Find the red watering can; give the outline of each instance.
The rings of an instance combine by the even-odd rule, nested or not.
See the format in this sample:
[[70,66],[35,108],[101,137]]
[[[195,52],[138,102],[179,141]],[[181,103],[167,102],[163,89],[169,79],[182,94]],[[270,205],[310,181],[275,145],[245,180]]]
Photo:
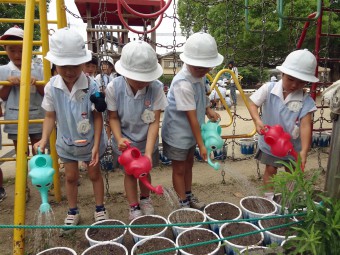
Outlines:
[[139,149],[135,147],[131,147],[129,143],[126,142],[127,145],[127,149],[123,151],[123,152],[118,158],[118,162],[123,166],[125,170],[127,175],[132,175],[137,179],[141,180],[144,185],[149,189],[157,194],[163,194],[163,190],[162,186],[153,187],[149,182],[147,178],[148,173],[149,173],[152,168],[151,162],[150,161],[148,157],[142,155]]
[[270,125],[265,125],[265,129],[260,131],[263,136],[264,134],[264,140],[271,148],[271,153],[276,156],[279,157],[284,157],[290,154],[293,156],[296,161],[297,161],[298,155],[296,151],[294,149],[293,145],[290,141],[291,137],[288,133],[284,132],[283,128],[279,125],[269,126]]

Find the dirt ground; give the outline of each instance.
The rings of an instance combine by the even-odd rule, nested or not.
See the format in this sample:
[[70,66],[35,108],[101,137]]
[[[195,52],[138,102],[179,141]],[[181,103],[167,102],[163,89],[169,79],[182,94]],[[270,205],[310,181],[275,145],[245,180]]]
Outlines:
[[[206,163],[195,161],[193,181],[193,193],[201,200],[207,203],[219,201],[226,201],[238,205],[241,197],[252,195],[262,195],[261,186],[262,182],[259,178],[258,172],[263,174],[263,166],[257,167],[256,160],[245,156],[240,153],[240,146],[228,145],[228,157],[223,163],[221,160],[221,170],[215,171]],[[106,193],[105,204],[111,218],[121,220],[128,225],[128,204],[124,193],[123,180],[124,174],[117,168],[114,172],[103,173]],[[59,237],[57,230],[53,231],[53,237],[37,244],[35,240],[39,234],[38,230],[25,230],[25,254],[35,254],[36,247],[45,245],[70,247],[80,255],[89,245],[85,237],[85,228],[77,230],[73,235]],[[0,225],[9,225],[13,224],[14,204],[14,179],[15,166],[14,162],[6,162],[0,166],[4,170],[5,182],[5,187],[8,197],[0,205]],[[93,223],[94,202],[92,186],[85,172],[81,172],[78,200],[81,217],[81,225],[89,225]],[[39,192],[28,182],[31,192],[31,197],[26,206],[26,225],[37,225],[36,217],[41,203]],[[171,166],[162,165],[151,171],[153,185],[161,185],[166,189],[171,189],[172,185],[171,176]],[[156,213],[166,218],[175,208],[166,197],[153,194],[152,197]],[[0,250],[2,255],[12,254],[13,240],[13,230],[9,228],[0,228]],[[319,168],[320,163],[326,170],[328,157],[327,153],[320,153],[314,148],[309,155],[306,171]],[[67,209],[67,203],[64,196],[61,203],[54,203],[53,196],[49,196],[55,219],[54,225],[62,225]],[[250,133],[253,128],[251,122],[239,122],[236,127],[237,133]],[[243,103],[238,104],[238,114],[245,118],[250,118]],[[133,239],[128,233],[123,242],[129,250],[133,245]],[[222,116],[222,124],[227,123],[228,118],[225,112],[220,112]],[[324,188],[324,174],[320,178],[319,188]],[[63,174],[61,170],[61,178],[62,194],[65,195],[63,187],[64,181]],[[233,133],[232,128],[227,128],[224,133]],[[166,236],[173,237],[170,229]],[[1,156],[6,152],[2,151]]]

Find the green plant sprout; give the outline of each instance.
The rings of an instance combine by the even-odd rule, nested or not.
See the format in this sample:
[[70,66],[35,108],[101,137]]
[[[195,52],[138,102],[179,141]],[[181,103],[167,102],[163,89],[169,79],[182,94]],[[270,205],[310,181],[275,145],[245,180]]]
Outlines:
[[292,227],[295,237],[289,239],[285,247],[289,248],[289,254],[316,255],[322,255],[339,254],[340,248],[340,200],[330,198],[322,194],[317,194],[321,199],[322,202],[318,203],[314,201],[315,196],[314,187],[320,174],[320,171],[314,171],[310,177],[301,169],[301,159],[299,155],[297,162],[292,161],[289,163],[279,161],[291,172],[280,172],[272,178],[271,183],[274,188],[275,194],[281,193],[282,198],[281,203],[282,207],[280,213],[289,213],[304,212],[307,214],[301,218],[301,222],[298,226]]

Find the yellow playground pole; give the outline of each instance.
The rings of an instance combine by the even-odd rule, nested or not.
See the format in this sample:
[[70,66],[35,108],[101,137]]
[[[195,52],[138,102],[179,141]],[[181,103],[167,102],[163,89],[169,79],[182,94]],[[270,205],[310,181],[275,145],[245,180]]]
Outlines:
[[[18,139],[17,150],[15,190],[14,211],[14,225],[25,225],[25,197],[27,173],[28,135],[29,106],[30,96],[31,65],[33,41],[34,17],[35,0],[27,0],[25,8],[24,36],[22,58],[22,66],[24,67],[21,71],[20,94],[19,108],[18,127]],[[25,229],[14,229],[13,248],[13,254],[24,254]]]
[[66,7],[64,1],[65,0],[56,0],[56,11],[58,23],[58,25],[57,23],[58,29],[63,28],[67,26],[67,22],[65,9]]

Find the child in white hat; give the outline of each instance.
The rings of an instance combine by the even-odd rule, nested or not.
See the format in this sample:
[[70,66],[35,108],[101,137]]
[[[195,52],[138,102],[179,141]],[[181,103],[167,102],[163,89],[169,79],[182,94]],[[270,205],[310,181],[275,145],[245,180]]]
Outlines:
[[[4,48],[10,61],[7,65],[0,66],[0,81],[8,81],[12,84],[9,86],[1,86],[0,91],[0,96],[3,101],[6,101],[4,119],[7,120],[18,120],[19,104],[20,84],[22,64],[22,45],[3,45]],[[31,89],[29,107],[29,119],[44,119],[44,111],[41,106],[41,103],[43,99],[44,91],[44,86],[35,86],[36,82],[44,80],[42,67],[39,63],[32,62],[31,69]],[[7,30],[0,38],[2,40],[22,41],[24,36],[24,31],[16,26]],[[33,144],[41,139],[42,125],[40,124],[29,124],[29,128],[28,132],[30,139]],[[18,126],[15,124],[4,124],[4,132],[8,133],[8,138],[13,141],[16,150],[17,148],[17,142]]]
[[[294,51],[288,55],[282,65],[276,68],[282,72],[282,79],[277,82],[270,82],[265,84],[250,97],[250,113],[255,123],[257,131],[260,135],[266,124],[270,126],[278,124],[282,126],[285,132],[289,133],[295,150],[300,153],[303,168],[307,160],[307,154],[310,148],[311,142],[311,131],[312,115],[317,109],[314,101],[303,89],[309,82],[317,82],[319,79],[315,77],[315,72],[317,65],[316,57],[306,49]],[[288,161],[293,157],[289,155],[283,158],[279,158],[272,154],[270,148],[264,141],[263,136],[260,136],[258,140],[259,149],[255,157],[266,165],[263,181],[268,191],[272,189],[268,185],[272,176],[277,173],[277,168],[283,165],[276,162],[280,160]],[[269,198],[273,198],[273,192],[268,192],[265,195]],[[262,106],[262,119],[259,115],[258,108]]]
[[[80,220],[79,210],[77,203],[79,171],[78,166],[78,161],[85,161],[88,165],[88,175],[93,185],[93,189],[96,207],[95,208],[94,217],[95,221],[101,221],[109,218],[104,206],[104,185],[100,170],[99,159],[104,154],[105,146],[103,131],[103,124],[102,113],[97,111],[98,105],[93,106],[90,97],[99,93],[95,82],[89,78],[83,73],[84,63],[88,62],[92,57],[91,52],[85,48],[85,43],[81,35],[73,29],[67,28],[63,28],[56,31],[50,38],[50,49],[45,58],[56,65],[58,75],[53,76],[45,88],[45,95],[41,106],[46,110],[43,126],[42,139],[34,145],[35,149],[39,147],[43,152],[49,139],[51,133],[57,122],[57,134],[56,149],[59,157],[64,164],[65,172],[65,179],[66,195],[69,208],[64,223],[67,225],[77,225]],[[62,233],[67,233],[75,229],[63,229]]]
[[[115,67],[116,71],[121,75],[108,84],[106,91],[106,99],[108,107],[109,122],[114,138],[112,143],[115,156],[116,159],[120,153],[127,148],[126,142],[137,148],[147,157],[151,160],[153,167],[158,164],[159,157],[158,144],[159,144],[158,137],[161,111],[167,106],[167,101],[163,89],[163,84],[157,80],[163,73],[162,68],[158,62],[156,53],[150,45],[143,41],[134,41],[125,45],[122,51],[120,60],[116,62]],[[154,214],[154,209],[151,202],[150,195],[150,190],[141,182],[139,182],[140,193],[138,198],[137,181],[132,175],[125,174],[124,181],[125,191],[130,208],[129,215],[130,220],[142,215]],[[149,181],[152,179],[149,174]]]
[[220,65],[223,61],[223,56],[218,53],[215,39],[207,33],[200,32],[191,35],[185,43],[184,50],[180,57],[185,64],[181,70],[173,79],[167,96],[169,105],[165,111],[162,126],[163,155],[172,160],[173,178],[173,186],[180,199],[179,203],[181,207],[189,207],[201,209],[206,205],[192,195],[192,173],[195,149],[197,144],[202,158],[206,161],[208,156],[202,139],[200,127],[205,121],[205,114],[212,120],[217,121],[221,116],[211,109],[209,100],[206,96],[205,90],[204,79],[205,75],[214,67]]

